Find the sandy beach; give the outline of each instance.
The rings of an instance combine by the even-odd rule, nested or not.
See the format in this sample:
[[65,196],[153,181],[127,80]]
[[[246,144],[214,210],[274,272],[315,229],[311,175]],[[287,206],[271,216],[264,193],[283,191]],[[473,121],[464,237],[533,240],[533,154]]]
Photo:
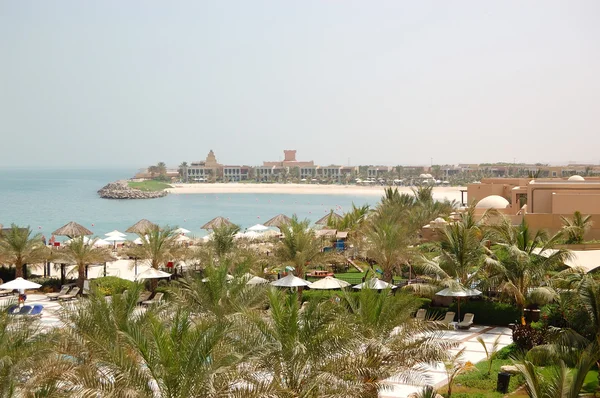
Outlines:
[[[317,194],[367,196],[381,196],[387,187],[383,186],[334,185],[304,184],[250,184],[228,183],[208,183],[206,184],[173,184],[173,188],[166,190],[172,194],[217,194],[240,193],[281,194]],[[449,199],[460,200],[460,190],[466,188],[458,187],[434,187],[434,197],[439,198],[447,197]],[[412,193],[411,187],[397,187],[401,193]]]

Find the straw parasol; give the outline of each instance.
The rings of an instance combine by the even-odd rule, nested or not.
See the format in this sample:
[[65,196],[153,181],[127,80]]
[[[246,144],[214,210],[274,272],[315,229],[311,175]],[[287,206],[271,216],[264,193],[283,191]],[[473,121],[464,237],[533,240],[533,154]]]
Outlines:
[[128,233],[143,234],[157,227],[157,225],[153,223],[146,219],[142,219],[127,229],[126,232]]
[[283,226],[289,225],[291,221],[291,218],[283,214],[279,214],[266,222],[262,225],[269,227],[276,227],[280,229]]
[[89,230],[81,225],[72,221],[58,229],[51,234],[58,236],[66,236],[70,238],[79,236],[92,235],[93,233]]
[[310,286],[311,282],[305,280],[295,276],[293,274],[289,274],[283,278],[270,283],[273,286],[290,288],[295,287]]
[[327,225],[330,218],[335,220],[339,220],[344,218],[340,215],[332,211],[314,223],[317,225]]
[[201,228],[204,229],[208,230],[218,228],[224,226],[224,225],[229,226],[234,225],[234,224],[225,218],[220,216],[218,216],[202,226]]

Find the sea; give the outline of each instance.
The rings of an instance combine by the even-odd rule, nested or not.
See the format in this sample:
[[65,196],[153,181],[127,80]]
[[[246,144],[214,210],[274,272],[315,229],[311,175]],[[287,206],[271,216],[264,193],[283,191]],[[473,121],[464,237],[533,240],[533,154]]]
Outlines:
[[161,226],[182,227],[191,231],[188,235],[200,237],[208,234],[200,227],[216,216],[222,216],[239,225],[242,230],[256,224],[265,222],[272,217],[281,213],[291,216],[295,214],[301,219],[308,219],[313,223],[332,209],[340,214],[350,209],[353,203],[359,206],[366,204],[375,206],[381,198],[371,195],[294,194],[266,194],[246,193],[224,194],[172,194],[162,198],[141,200],[115,200],[101,199],[96,191],[109,182],[129,178],[135,174],[135,169],[86,170],[82,169],[58,170],[40,168],[36,169],[0,169],[0,223],[6,227],[13,223],[22,226],[27,226],[49,238],[52,232],[70,221],[74,221],[88,228],[97,236],[102,237],[106,233],[116,229],[122,232],[141,219],[145,218]]

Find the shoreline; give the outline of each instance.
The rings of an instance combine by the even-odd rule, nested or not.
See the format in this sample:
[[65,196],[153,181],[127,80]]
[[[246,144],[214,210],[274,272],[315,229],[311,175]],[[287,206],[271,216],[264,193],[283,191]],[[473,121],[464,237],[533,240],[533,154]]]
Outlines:
[[[165,189],[171,194],[231,194],[235,193],[260,194],[301,194],[305,195],[316,194],[345,195],[362,196],[382,196],[388,186],[373,186],[339,185],[299,184],[263,184],[217,183],[196,183],[194,184],[179,183],[175,184],[171,184],[173,188]],[[467,189],[463,187],[434,187],[433,192],[434,196],[441,196],[460,197],[460,189]],[[401,193],[412,193],[411,187],[399,186],[397,190]]]

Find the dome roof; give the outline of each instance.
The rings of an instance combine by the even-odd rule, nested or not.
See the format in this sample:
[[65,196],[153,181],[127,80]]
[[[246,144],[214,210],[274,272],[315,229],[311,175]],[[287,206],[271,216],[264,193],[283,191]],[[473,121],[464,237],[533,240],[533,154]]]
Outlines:
[[505,208],[509,206],[509,201],[504,198],[498,195],[491,195],[484,198],[477,203],[475,207],[478,209],[500,209]]
[[568,181],[584,181],[586,180],[582,177],[578,175],[573,175],[568,178]]

